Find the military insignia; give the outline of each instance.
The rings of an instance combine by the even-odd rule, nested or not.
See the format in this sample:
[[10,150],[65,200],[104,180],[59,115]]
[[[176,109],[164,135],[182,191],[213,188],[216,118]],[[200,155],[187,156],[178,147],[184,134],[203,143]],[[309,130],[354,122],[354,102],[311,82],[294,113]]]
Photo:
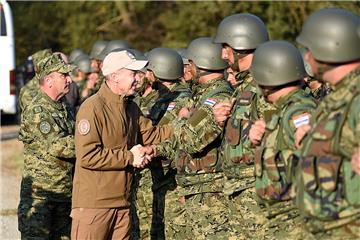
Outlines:
[[41,106],[36,106],[34,109],[35,114],[36,113],[38,113],[42,112],[42,110]]
[[303,114],[292,117],[293,122],[296,128],[300,127],[300,126],[309,124],[310,120],[310,115],[307,113],[303,113]]
[[174,109],[176,105],[175,103],[170,103],[167,108],[167,111],[170,111]]
[[204,103],[204,104],[212,107],[217,103],[215,99],[209,98],[207,98]]
[[83,119],[79,121],[78,126],[78,132],[82,135],[86,135],[90,130],[90,124],[88,120],[87,119]]
[[51,127],[50,123],[46,121],[42,121],[39,126],[41,133],[46,134],[48,134],[50,132],[51,128]]

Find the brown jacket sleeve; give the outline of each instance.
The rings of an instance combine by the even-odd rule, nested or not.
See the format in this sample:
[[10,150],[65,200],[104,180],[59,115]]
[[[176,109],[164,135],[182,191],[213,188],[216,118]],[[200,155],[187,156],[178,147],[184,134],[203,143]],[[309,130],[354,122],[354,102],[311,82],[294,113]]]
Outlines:
[[[102,110],[97,110],[92,106],[82,106],[79,111],[76,118],[75,144],[77,161],[80,166],[87,169],[100,170],[122,170],[132,164],[133,160],[133,154],[127,149],[125,143],[123,147],[112,148],[108,148],[103,145],[102,137],[107,137],[102,135],[103,118],[95,113],[99,113]],[[90,130],[85,134],[79,130],[79,125],[81,121],[86,123],[88,120]]]
[[142,115],[139,117],[139,121],[140,131],[144,145],[154,144],[158,144],[173,135],[173,128],[169,125],[165,125],[161,127],[153,126],[151,120]]

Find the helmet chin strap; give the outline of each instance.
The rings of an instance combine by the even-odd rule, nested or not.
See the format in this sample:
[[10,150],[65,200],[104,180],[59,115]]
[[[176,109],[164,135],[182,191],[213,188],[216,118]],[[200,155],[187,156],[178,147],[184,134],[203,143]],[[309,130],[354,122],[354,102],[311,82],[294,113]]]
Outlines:
[[196,70],[196,74],[192,81],[194,85],[198,84],[200,78],[203,76],[209,75],[213,73],[213,72],[205,70],[204,68],[202,73],[199,68],[196,66],[195,65]]

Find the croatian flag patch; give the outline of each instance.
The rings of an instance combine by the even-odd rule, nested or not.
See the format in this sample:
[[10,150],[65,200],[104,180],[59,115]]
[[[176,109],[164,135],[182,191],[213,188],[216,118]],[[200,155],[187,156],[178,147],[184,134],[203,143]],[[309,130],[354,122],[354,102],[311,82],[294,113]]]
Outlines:
[[209,98],[207,98],[204,103],[204,104],[208,105],[212,107],[217,103],[215,99]]
[[307,113],[303,113],[303,114],[292,117],[293,122],[296,128],[297,128],[303,125],[309,124],[310,120],[310,115]]
[[176,105],[175,103],[170,103],[167,108],[167,111],[170,111],[174,109]]

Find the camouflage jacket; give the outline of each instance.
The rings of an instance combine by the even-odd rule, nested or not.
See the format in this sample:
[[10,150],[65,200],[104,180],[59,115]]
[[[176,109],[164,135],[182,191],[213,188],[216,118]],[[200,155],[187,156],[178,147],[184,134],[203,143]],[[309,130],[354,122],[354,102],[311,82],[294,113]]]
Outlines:
[[[331,226],[335,227],[349,222],[360,216],[360,176],[353,172],[350,161],[353,153],[359,146],[360,132],[360,67],[346,76],[336,85],[332,87],[333,91],[327,96],[322,101],[313,115],[311,121],[312,128],[302,142],[299,166],[297,169],[295,182],[296,184],[296,204],[303,214],[311,218],[323,220],[339,220],[337,224],[331,221]],[[322,226],[326,229],[330,226]]]
[[175,83],[169,88],[164,87],[159,90],[159,95],[155,103],[150,111],[150,119],[152,119],[154,125],[164,125],[169,123],[178,118],[178,114],[181,108],[186,107],[190,109],[193,105],[192,96],[191,90],[184,85],[180,83]]
[[175,159],[175,163],[179,173],[196,173],[201,171],[210,172],[218,170],[217,152],[216,147],[219,145],[222,129],[216,122],[213,115],[212,108],[216,103],[229,99],[231,95],[232,90],[228,83],[222,78],[217,78],[197,86],[193,94],[194,106],[191,110],[189,119],[185,121],[172,122],[174,129],[174,135],[169,139],[157,146],[157,153],[170,159]]
[[52,100],[39,89],[39,93],[24,111],[22,115],[19,136],[19,140],[24,143],[24,161],[23,178],[21,188],[21,196],[31,196],[39,198],[48,198],[55,201],[70,201],[72,188],[72,175],[75,158],[74,129],[74,118],[63,98],[58,103]]
[[157,90],[153,89],[152,89],[150,93],[148,95],[144,96],[143,96],[138,93],[136,94],[134,98],[134,102],[138,105],[142,113],[145,117],[150,118],[150,113],[151,109],[154,105],[159,96],[159,92]]
[[26,107],[34,98],[38,93],[39,89],[39,80],[37,76],[35,75],[28,83],[21,88],[19,95],[19,104],[21,112],[23,112],[24,111]]
[[271,114],[276,110],[271,104],[267,103],[256,86],[256,84],[249,72],[247,71],[239,74],[235,77],[243,79],[237,81],[240,83],[233,94],[236,100],[229,119],[227,120],[224,132],[224,137],[220,149],[220,157],[223,163],[223,170],[228,179],[234,178],[236,182],[240,179],[246,179],[250,178],[254,179],[252,171],[248,168],[254,169],[252,163],[255,150],[252,146],[248,136],[251,125],[252,122],[261,118],[265,118],[265,122],[271,119]]
[[291,157],[296,149],[294,137],[296,129],[301,126],[310,123],[310,114],[316,107],[316,103],[314,98],[307,94],[301,89],[291,92],[274,103],[277,110],[270,121],[266,123],[266,131],[260,147],[256,151],[255,160],[255,172],[256,177],[255,186],[257,194],[261,199],[271,201],[278,201],[290,199],[289,192],[290,183],[288,174],[290,174],[293,164]]

